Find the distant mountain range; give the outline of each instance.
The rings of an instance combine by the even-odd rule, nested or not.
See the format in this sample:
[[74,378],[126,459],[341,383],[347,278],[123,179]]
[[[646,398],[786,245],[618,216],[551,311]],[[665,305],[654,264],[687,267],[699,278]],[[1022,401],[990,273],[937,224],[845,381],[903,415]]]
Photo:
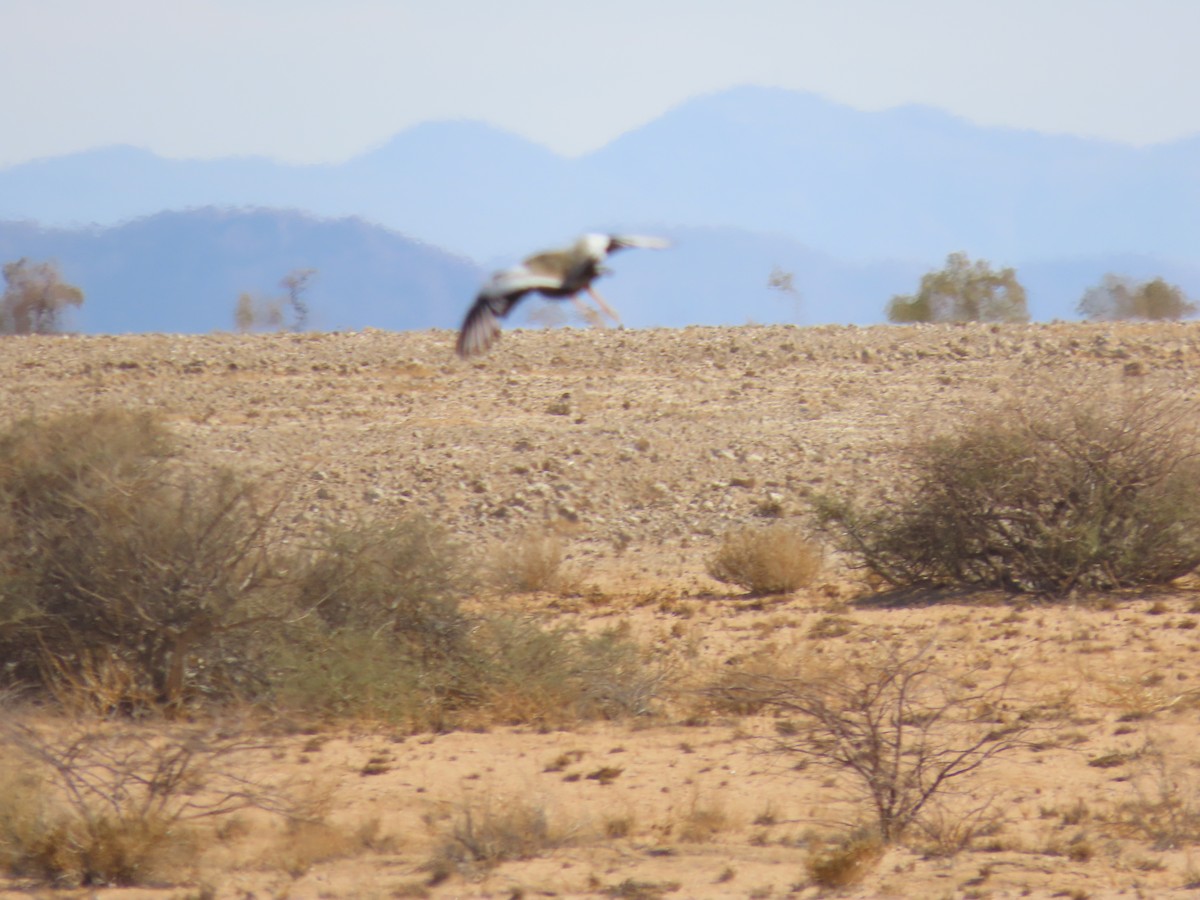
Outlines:
[[[670,254],[624,254],[613,261],[620,275],[605,292],[631,325],[784,321],[878,322],[890,295],[915,290],[919,276],[957,249],[1018,270],[1036,318],[1070,318],[1079,296],[1108,270],[1138,278],[1161,276],[1200,296],[1200,137],[1142,149],[1107,142],[983,127],[930,109],[913,107],[863,113],[800,92],[740,87],[690,101],[593,153],[571,160],[490,126],[465,122],[432,123],[405,130],[380,149],[338,165],[291,166],[260,159],[170,161],[133,148],[115,147],[0,169],[0,256],[54,256],[88,297],[78,319],[83,330],[207,330],[228,327],[238,292],[270,290],[293,267],[319,269],[312,291],[316,327],[455,325],[484,270],[591,228],[667,233],[678,245]],[[800,298],[766,289],[767,276],[775,265],[793,273]]]

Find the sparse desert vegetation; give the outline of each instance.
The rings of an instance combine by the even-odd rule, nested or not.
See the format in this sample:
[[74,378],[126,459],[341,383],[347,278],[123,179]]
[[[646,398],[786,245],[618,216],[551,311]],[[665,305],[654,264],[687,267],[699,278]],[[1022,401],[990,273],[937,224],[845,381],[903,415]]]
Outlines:
[[1192,743],[1200,702],[1194,663],[1198,614],[1200,326],[1164,323],[514,332],[483,362],[453,361],[451,335],[387,333],[11,338],[0,366],[10,386],[0,427],[0,631],[0,893],[85,887],[98,896],[570,896],[1092,896],[1183,893],[1198,881],[1192,852],[1200,818]]

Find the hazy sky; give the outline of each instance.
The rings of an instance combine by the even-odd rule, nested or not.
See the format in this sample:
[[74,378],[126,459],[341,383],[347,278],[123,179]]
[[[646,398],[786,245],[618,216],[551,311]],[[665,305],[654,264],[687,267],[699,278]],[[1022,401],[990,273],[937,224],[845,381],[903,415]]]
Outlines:
[[0,129],[0,166],[112,144],[133,144],[173,158],[257,154],[294,162],[336,161],[367,151],[407,126],[429,119],[472,118],[496,124],[570,155],[593,149],[692,96],[741,83],[809,90],[867,111],[913,102],[935,106],[982,123],[1101,137],[1139,145],[1200,133],[1200,2],[1189,0],[204,0],[0,0],[0,80],[5,114]]

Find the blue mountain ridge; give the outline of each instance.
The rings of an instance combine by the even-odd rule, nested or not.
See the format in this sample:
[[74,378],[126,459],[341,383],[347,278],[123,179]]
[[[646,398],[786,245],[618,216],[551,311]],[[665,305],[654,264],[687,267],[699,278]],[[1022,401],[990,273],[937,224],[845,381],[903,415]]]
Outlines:
[[[1164,276],[1195,296],[1200,292],[1200,136],[1146,148],[1003,128],[986,128],[924,106],[865,113],[801,92],[744,86],[693,99],[592,153],[568,159],[501,129],[473,122],[432,122],[406,129],[381,146],[338,165],[297,166],[262,159],[168,160],[136,148],[112,147],[0,169],[1,258],[54,256],[89,298],[77,319],[81,329],[199,331],[228,326],[238,292],[275,290],[279,278],[297,266],[320,270],[311,290],[317,327],[452,327],[487,270],[590,229],[645,231],[673,236],[677,247],[668,253],[624,253],[613,261],[619,277],[600,286],[630,325],[795,321],[804,323],[880,321],[889,296],[914,291],[920,276],[957,249],[1018,270],[1036,319],[1068,318],[1083,291],[1110,270],[1138,278]],[[799,298],[765,287],[775,265],[794,273]]]

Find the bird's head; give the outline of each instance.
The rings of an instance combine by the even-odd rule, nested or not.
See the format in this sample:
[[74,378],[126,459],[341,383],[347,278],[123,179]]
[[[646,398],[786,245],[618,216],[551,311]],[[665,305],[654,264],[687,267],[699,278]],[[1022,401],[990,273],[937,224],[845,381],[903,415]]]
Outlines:
[[609,235],[589,233],[580,237],[575,246],[576,252],[590,260],[597,262],[605,259],[609,251],[610,239]]

